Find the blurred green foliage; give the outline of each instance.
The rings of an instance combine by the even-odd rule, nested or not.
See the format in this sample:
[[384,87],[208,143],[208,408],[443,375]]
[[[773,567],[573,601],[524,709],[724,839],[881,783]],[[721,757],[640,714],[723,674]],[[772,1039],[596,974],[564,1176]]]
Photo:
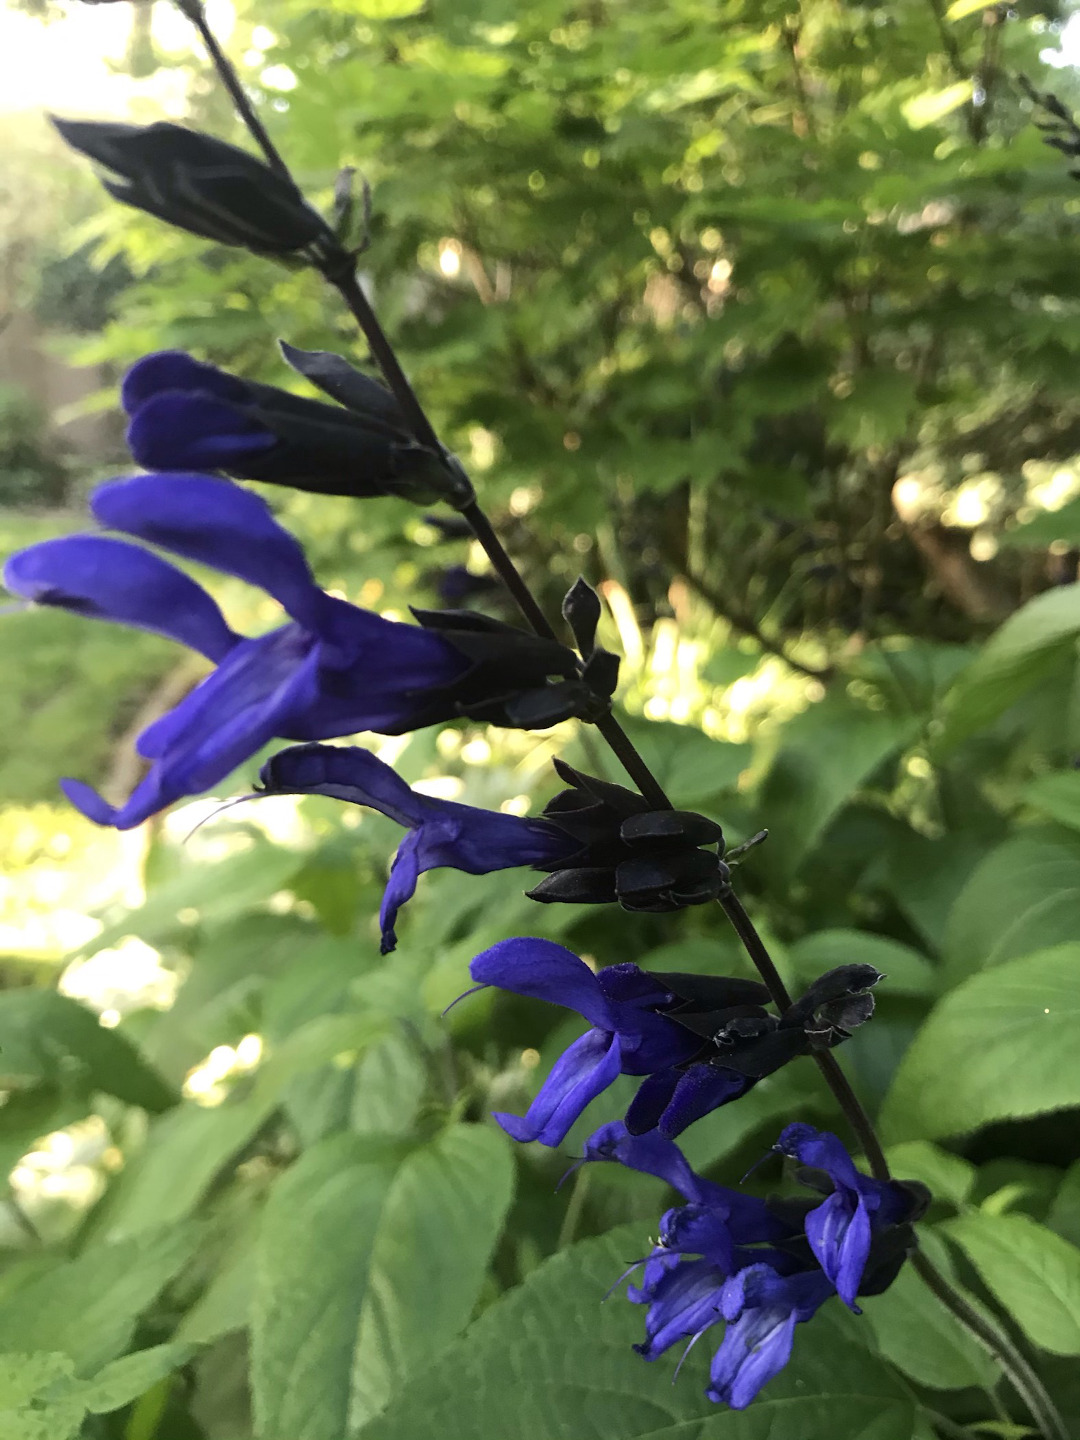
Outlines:
[[[234,42],[281,146],[317,199],[327,201],[338,164],[357,165],[375,189],[366,277],[415,382],[549,608],[580,569],[602,588],[632,733],[676,803],[716,814],[734,844],[766,824],[771,838],[740,867],[738,884],[790,982],[860,959],[886,970],[877,1015],[842,1056],[903,1173],[936,1192],[924,1243],[981,1305],[1008,1309],[1071,1426],[1080,1425],[1080,1077],[1075,1044],[1080,933],[1079,409],[1073,379],[1080,273],[1074,261],[1080,195],[1036,130],[1016,72],[1071,97],[1076,78],[1039,65],[1057,13],[916,1],[640,5],[342,0],[320,10],[275,0],[239,17]],[[676,1384],[631,1353],[641,1314],[603,1293],[653,1233],[666,1197],[660,1182],[594,1165],[555,1195],[566,1158],[506,1143],[487,1113],[524,1106],[578,1022],[507,996],[478,995],[441,1019],[479,949],[511,934],[551,935],[597,962],[747,973],[718,908],[661,917],[531,905],[521,875],[428,874],[402,922],[399,952],[381,960],[374,917],[397,827],[324,801],[263,800],[183,837],[211,806],[194,805],[132,837],[103,836],[46,799],[57,772],[125,788],[131,730],[195,681],[165,643],[43,612],[4,620],[3,779],[0,999],[0,1148],[12,1171],[0,1223],[0,1436],[98,1440],[412,1440],[435,1429],[452,1440],[799,1440],[1022,1432],[997,1370],[911,1274],[855,1318],[829,1308],[798,1337],[793,1365],[743,1417],[719,1412],[701,1398],[707,1346],[697,1347]],[[98,265],[131,276],[119,319],[77,342],[82,358],[123,363],[176,344],[260,378],[289,383],[272,339],[356,351],[355,337],[310,276],[214,249],[110,207],[79,231]],[[442,567],[481,559],[389,501],[366,506],[275,494],[325,584],[379,610],[432,601]],[[462,725],[377,745],[407,778],[476,804],[536,810],[553,789],[552,754],[618,778],[588,735],[515,736]],[[692,1162],[733,1182],[794,1118],[843,1127],[813,1069],[799,1061],[686,1135]],[[60,528],[55,520],[4,514],[7,550]],[[249,595],[219,589],[241,629],[274,622]],[[199,119],[235,137],[223,98],[194,84]],[[618,1084],[571,1136],[566,1150],[627,1102]]]

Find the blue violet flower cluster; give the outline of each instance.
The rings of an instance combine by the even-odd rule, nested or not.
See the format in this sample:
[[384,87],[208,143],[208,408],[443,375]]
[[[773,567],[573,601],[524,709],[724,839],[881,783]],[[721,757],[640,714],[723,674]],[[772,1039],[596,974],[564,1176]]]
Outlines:
[[[397,917],[427,870],[447,866],[472,876],[520,866],[539,873],[527,896],[541,904],[616,905],[629,912],[662,914],[731,897],[732,870],[721,827],[707,816],[671,809],[653,781],[633,790],[553,761],[562,788],[536,818],[491,811],[418,793],[366,748],[324,743],[368,732],[391,737],[461,718],[514,728],[543,729],[570,718],[605,725],[618,675],[618,659],[595,643],[600,600],[582,580],[568,594],[563,611],[577,648],[469,610],[414,610],[414,624],[386,619],[321,589],[300,546],[243,480],[354,497],[389,495],[426,505],[442,499],[467,514],[473,490],[454,458],[417,438],[393,394],[337,356],[282,347],[287,362],[329,397],[319,401],[243,380],[177,351],[150,355],[132,368],[121,389],[133,455],[149,471],[99,485],[89,503],[96,530],[37,543],[11,557],[3,570],[7,589],[29,601],[164,635],[201,654],[211,667],[205,679],[136,740],[146,770],[130,796],[114,806],[81,778],[61,781],[69,801],[96,823],[128,830],[177,801],[213,790],[272,740],[293,741],[261,766],[257,795],[318,795],[379,811],[406,831],[391,865],[379,917],[383,953],[395,949]],[[824,973],[793,1001],[779,987],[744,978],[645,970],[630,962],[594,967],[552,940],[511,937],[471,961],[474,983],[576,1012],[588,1026],[557,1058],[524,1115],[496,1112],[496,1122],[517,1141],[559,1147],[588,1106],[622,1075],[638,1083],[623,1120],[601,1126],[586,1143],[582,1163],[608,1161],[664,1179],[686,1202],[668,1211],[628,1298],[645,1309],[644,1341],[636,1348],[647,1361],[722,1324],[706,1394],[738,1410],[748,1404],[791,1356],[795,1328],[835,1295],[847,1306],[887,1288],[916,1244],[913,1227],[929,1200],[922,1186],[862,1175],[836,1135],[789,1124],[775,1145],[812,1197],[759,1199],[694,1174],[674,1138],[797,1058],[829,1052],[871,1017],[879,971],[853,963]],[[79,126],[61,127],[68,140],[122,177],[112,186],[120,198],[200,234],[267,253],[316,251],[330,243],[319,219],[281,177],[264,189],[260,161],[176,126]],[[175,560],[237,578],[279,603],[284,623],[257,637],[236,634],[213,598]],[[458,600],[486,594],[492,582],[462,572],[446,590]],[[468,524],[435,519],[451,535]]]

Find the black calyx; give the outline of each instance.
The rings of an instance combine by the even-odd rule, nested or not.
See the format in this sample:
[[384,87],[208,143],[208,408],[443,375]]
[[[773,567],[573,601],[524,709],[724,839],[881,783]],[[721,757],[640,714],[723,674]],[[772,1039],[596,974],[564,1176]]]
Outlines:
[[579,772],[558,759],[554,767],[570,788],[559,793],[547,806],[542,815],[578,842],[580,848],[566,861],[549,867],[552,873],[529,892],[531,898],[544,902],[604,903],[615,900],[626,910],[651,913],[664,913],[713,900],[721,893],[725,877],[717,851],[701,847],[723,845],[722,829],[708,818],[688,812],[654,811],[642,796],[625,788]]
[[156,122],[150,125],[53,119],[64,141],[115,176],[102,183],[116,199],[199,236],[226,245],[240,246],[260,254],[283,256],[317,249],[333,239],[324,219],[309,206],[292,180],[250,153],[219,139],[171,122]]

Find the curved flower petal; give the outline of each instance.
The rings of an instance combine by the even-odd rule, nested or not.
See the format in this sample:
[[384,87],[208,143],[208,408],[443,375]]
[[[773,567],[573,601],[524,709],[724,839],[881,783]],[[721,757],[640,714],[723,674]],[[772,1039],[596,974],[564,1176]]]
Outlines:
[[813,1253],[845,1304],[858,1313],[856,1298],[870,1252],[872,1237],[870,1216],[861,1198],[839,1189],[806,1216],[805,1232]]
[[9,590],[32,601],[155,632],[186,645],[215,661],[220,661],[240,640],[227,624],[217,604],[195,581],[158,556],[122,540],[90,535],[72,535],[45,541],[13,554],[4,565],[3,580]]
[[754,1082],[731,1070],[700,1063],[690,1065],[679,1077],[671,1098],[658,1122],[659,1133],[669,1138],[674,1138],[696,1121],[722,1105],[741,1096]]
[[720,1207],[713,1205],[690,1204],[667,1211],[661,1218],[659,1234],[661,1246],[672,1251],[703,1256],[719,1267],[727,1275],[734,1270],[735,1240],[725,1213]]
[[712,1362],[707,1397],[737,1409],[745,1408],[790,1359],[795,1323],[809,1319],[832,1292],[826,1277],[812,1272],[783,1277],[766,1264],[756,1264],[743,1269],[725,1283],[721,1301],[724,1317],[728,1322],[722,1343]]
[[151,353],[140,360],[126,373],[121,386],[121,403],[126,413],[131,416],[152,397],[166,391],[198,391],[238,404],[250,403],[250,392],[246,383],[210,364],[197,361],[184,351],[169,350]]
[[673,1067],[665,1067],[645,1077],[630,1104],[625,1117],[626,1128],[632,1137],[642,1138],[647,1134],[654,1132],[673,1096],[681,1074]]
[[387,765],[370,752],[358,747],[306,744],[287,748],[274,755],[259,771],[259,789],[267,795],[316,794],[374,809],[401,825],[410,827],[422,823],[431,812],[433,802],[416,792]]
[[131,452],[140,465],[153,470],[209,470],[242,471],[245,460],[258,457],[274,447],[277,438],[255,418],[236,405],[207,394],[174,392],[154,396],[141,405],[128,427],[127,440]]
[[720,1299],[725,1277],[723,1272],[707,1260],[685,1261],[661,1273],[651,1289],[649,1310],[646,1317],[646,1341],[633,1348],[648,1361],[655,1360],[666,1350],[681,1340],[697,1335],[721,1319]]
[[618,1037],[598,1029],[590,1029],[569,1047],[556,1062],[524,1118],[501,1112],[494,1112],[494,1117],[505,1131],[518,1141],[538,1141],[549,1146],[559,1145],[586,1106],[612,1083],[621,1070]]
[[575,1010],[600,1030],[614,1031],[612,1012],[601,990],[595,975],[583,961],[566,948],[550,940],[534,938],[512,938],[497,943],[474,958],[469,968],[473,982],[492,985],[521,995],[539,999]]
[[400,908],[411,898],[415,892],[419,877],[424,867],[421,861],[421,830],[413,829],[406,835],[395,854],[381,904],[379,917],[381,932],[380,953],[386,955],[396,948],[397,939],[395,925]]
[[811,1168],[823,1170],[837,1184],[859,1191],[870,1179],[860,1173],[839,1137],[830,1132],[820,1131],[805,1123],[797,1122],[789,1125],[782,1131],[775,1148],[782,1153],[796,1159],[802,1164]]
[[216,671],[170,713],[168,733],[159,732],[154,766],[122,807],[112,808],[80,782],[65,782],[67,798],[94,821],[129,830],[177,799],[202,793],[229,775],[239,764],[288,727],[294,711],[310,704],[317,680],[317,650],[303,650],[304,633],[291,625],[258,640],[241,641]]
[[199,474],[162,473],[115,480],[98,487],[91,496],[91,510],[104,526],[123,531],[253,584],[277,599],[290,616],[317,633],[328,609],[328,598],[315,584],[300,544],[277,523],[262,498],[229,481]]
[[676,1142],[661,1136],[653,1127],[644,1133],[631,1134],[623,1121],[612,1121],[598,1128],[585,1142],[583,1158],[588,1161],[601,1160],[618,1162],[628,1167],[664,1180],[693,1204],[715,1203],[729,1193],[720,1186],[695,1174]]

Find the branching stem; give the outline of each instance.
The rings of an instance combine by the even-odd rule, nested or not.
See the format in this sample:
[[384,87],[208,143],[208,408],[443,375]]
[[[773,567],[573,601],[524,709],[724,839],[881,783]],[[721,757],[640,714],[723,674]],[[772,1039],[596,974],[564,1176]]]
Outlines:
[[[912,1267],[952,1314],[995,1356],[1029,1410],[1044,1440],[1070,1440],[1062,1421],[1037,1375],[1010,1339],[971,1306],[921,1252],[914,1253]],[[358,280],[353,258],[340,248],[321,257],[318,268],[338,292],[368,341],[369,347],[416,438],[431,449],[446,454]],[[556,633],[475,498],[460,511],[535,634],[552,639]],[[200,0],[177,0],[179,7],[198,29],[220,78],[233,99],[240,116],[274,169],[288,177],[289,171],[255,113],[232,66],[209,30]],[[825,1052],[814,1057],[822,1074],[859,1141],[876,1179],[889,1180],[890,1170],[871,1121],[834,1056]],[[778,1009],[788,1009],[792,1000],[766,947],[740,900],[729,885],[719,900]],[[597,722],[597,728],[643,795],[659,808],[672,808],[668,796],[613,714]]]

